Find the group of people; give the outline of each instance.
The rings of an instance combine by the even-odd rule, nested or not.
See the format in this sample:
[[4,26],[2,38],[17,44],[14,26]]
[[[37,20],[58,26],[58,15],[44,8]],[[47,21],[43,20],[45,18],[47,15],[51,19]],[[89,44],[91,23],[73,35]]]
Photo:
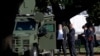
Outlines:
[[[69,51],[71,56],[78,56],[76,55],[75,42],[75,30],[72,24],[66,25],[65,23],[63,24],[64,23],[58,25],[57,36],[57,46],[58,52],[58,56],[59,56],[62,49],[64,56],[66,56],[67,50],[66,52],[67,45],[68,43]],[[87,56],[93,56],[93,50],[94,36],[94,28],[92,26],[88,27],[85,25],[82,27],[84,29],[84,33],[83,31],[82,35],[85,40],[84,43],[85,41],[84,47],[85,45],[86,55]]]
[[95,30],[93,26],[86,27],[88,26],[84,25],[82,28],[84,29],[84,32],[82,34],[84,41],[85,39],[84,44],[86,52],[86,56],[93,56],[93,52],[94,42],[94,36]]
[[69,49],[71,56],[76,56],[75,45],[75,30],[72,24],[66,25],[64,22],[63,24],[59,24],[57,34],[58,34],[57,37],[57,49],[59,50],[58,53],[59,56],[62,48],[64,55],[65,56],[66,56],[66,54],[67,42],[69,45],[68,44],[69,48]]

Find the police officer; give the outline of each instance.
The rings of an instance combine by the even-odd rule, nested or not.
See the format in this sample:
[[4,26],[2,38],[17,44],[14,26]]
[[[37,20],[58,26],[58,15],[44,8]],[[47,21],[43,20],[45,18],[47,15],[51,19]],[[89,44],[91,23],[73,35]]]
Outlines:
[[69,32],[68,26],[67,26],[66,22],[64,22],[62,23],[63,27],[63,38],[64,38],[63,42],[64,54],[68,53],[66,51],[67,46],[67,42],[68,36],[67,35]]
[[94,32],[92,27],[87,28],[87,26],[85,26],[83,27],[84,31],[83,37],[85,38],[85,44],[86,56],[93,56],[93,50],[94,38]]
[[[63,39],[64,41],[63,35],[62,24],[59,24],[57,34],[58,34],[57,37],[57,43],[58,55],[59,56],[61,51],[61,47],[63,47]],[[64,48],[62,48],[63,50],[64,50]],[[63,51],[63,52],[64,52],[64,51]]]
[[58,56],[59,56],[61,51],[61,46],[64,54],[64,56],[66,56],[66,43],[67,39],[66,41],[67,33],[66,31],[69,30],[65,28],[68,28],[64,25],[63,27],[62,24],[59,24],[58,34],[57,39],[57,48],[59,51],[58,52]]
[[71,56],[76,56],[75,43],[75,29],[74,29],[72,24],[69,25],[70,31],[69,29],[68,39],[69,49]]
[[90,56],[94,56],[93,53],[94,41],[94,34],[93,27],[89,27],[89,35],[88,39],[89,45],[89,49],[90,53],[89,54]]
[[83,25],[85,26],[83,26],[84,32],[82,36],[84,37],[85,41],[84,46],[85,44],[86,56],[88,56],[89,51],[88,48],[88,33],[89,35],[88,31],[89,31],[87,27],[88,26]]

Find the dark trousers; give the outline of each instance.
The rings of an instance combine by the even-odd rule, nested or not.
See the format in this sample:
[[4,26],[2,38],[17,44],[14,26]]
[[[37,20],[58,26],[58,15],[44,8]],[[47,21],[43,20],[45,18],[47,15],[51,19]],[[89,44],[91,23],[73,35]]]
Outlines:
[[93,46],[94,42],[92,41],[86,41],[85,45],[86,55],[87,56],[94,56],[93,53]]
[[68,41],[70,54],[72,56],[76,56],[76,52],[75,45],[75,41]]
[[59,49],[58,56],[59,56],[62,48],[63,52],[64,56],[66,56],[66,40],[57,40],[57,49]]

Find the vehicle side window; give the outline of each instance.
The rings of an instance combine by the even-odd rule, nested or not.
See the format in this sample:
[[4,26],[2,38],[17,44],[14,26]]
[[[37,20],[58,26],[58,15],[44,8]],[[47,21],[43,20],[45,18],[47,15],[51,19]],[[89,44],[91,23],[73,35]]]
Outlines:
[[39,32],[38,37],[39,37],[43,36],[49,32],[54,32],[55,30],[54,24],[44,24],[39,30]]
[[46,28],[47,32],[54,32],[55,30],[55,28],[54,24],[45,24],[44,27]]

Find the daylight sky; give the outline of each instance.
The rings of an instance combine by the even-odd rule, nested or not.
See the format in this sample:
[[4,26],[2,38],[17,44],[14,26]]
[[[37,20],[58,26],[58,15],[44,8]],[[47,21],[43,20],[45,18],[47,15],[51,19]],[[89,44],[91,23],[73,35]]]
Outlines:
[[86,16],[87,16],[89,15],[85,12],[87,11],[84,11],[75,16],[70,19],[70,20],[74,27],[76,32],[83,32],[82,26],[86,23]]

